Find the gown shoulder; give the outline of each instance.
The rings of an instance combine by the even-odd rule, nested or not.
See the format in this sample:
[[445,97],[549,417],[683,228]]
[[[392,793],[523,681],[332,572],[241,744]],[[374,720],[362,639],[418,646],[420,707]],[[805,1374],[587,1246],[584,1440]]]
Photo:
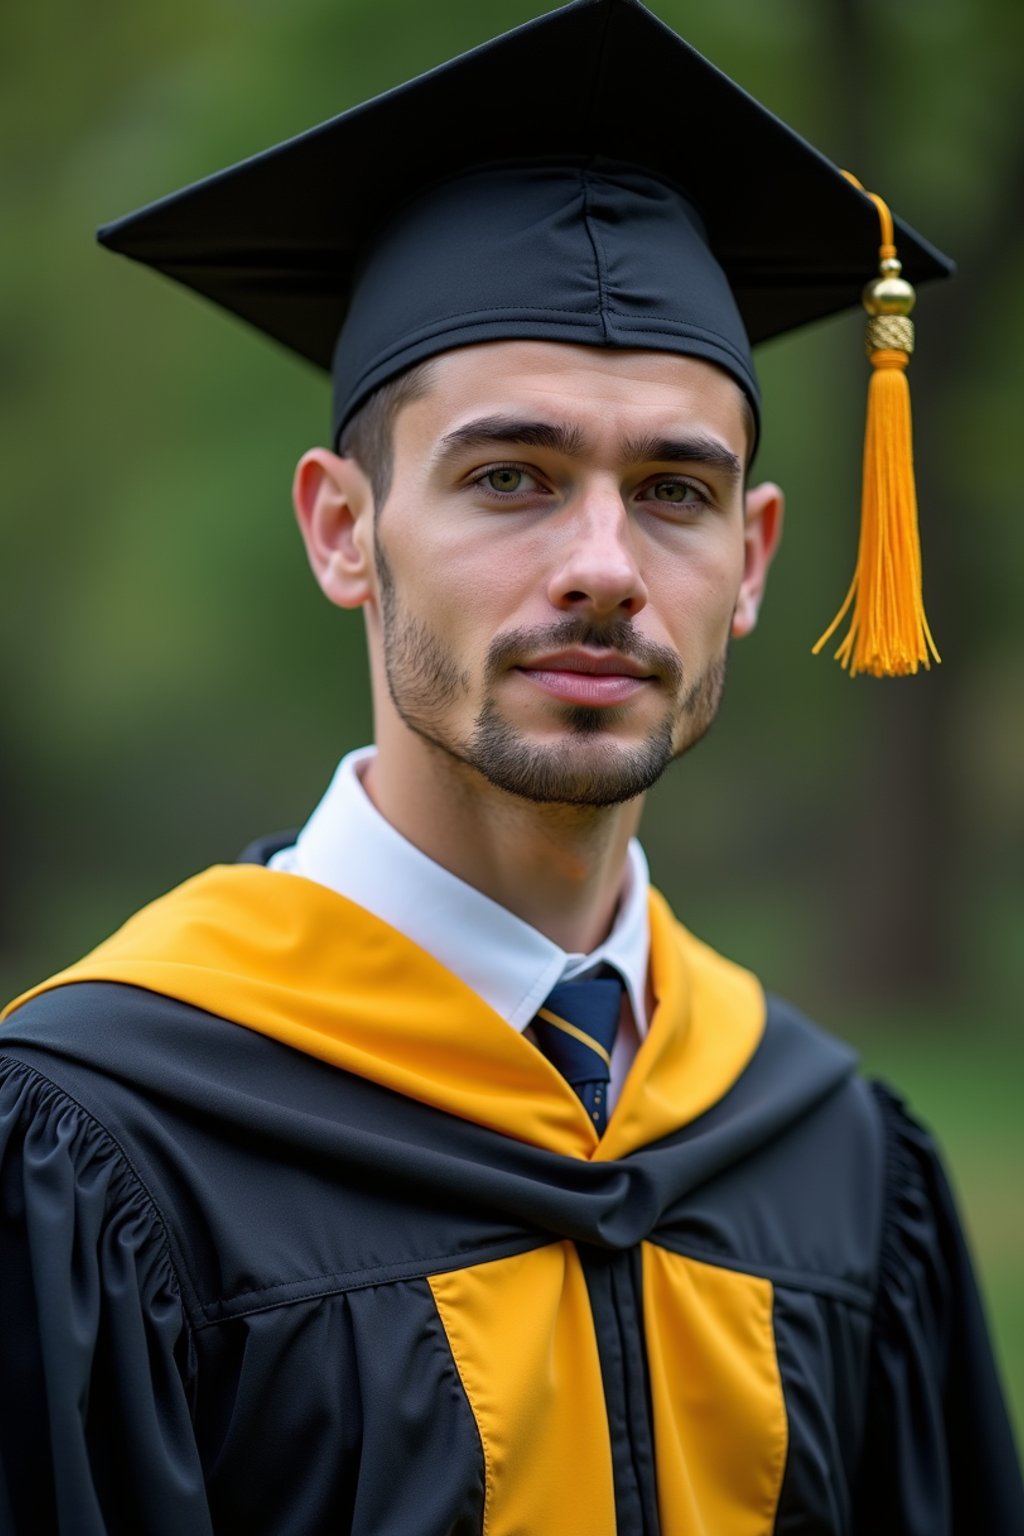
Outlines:
[[190,1332],[160,1215],[124,1153],[104,1128],[69,1095],[23,1061],[0,1057],[0,1380],[0,1529],[12,1536],[104,1536],[131,1531],[157,1536],[211,1531],[188,1405],[194,1364]]
[[884,1128],[886,1188],[866,1411],[866,1430],[855,1527],[860,1536],[963,1536],[981,1530],[989,1536],[1019,1536],[1024,1530],[1024,1489],[983,1308],[949,1183],[933,1138],[886,1086],[872,1085]]

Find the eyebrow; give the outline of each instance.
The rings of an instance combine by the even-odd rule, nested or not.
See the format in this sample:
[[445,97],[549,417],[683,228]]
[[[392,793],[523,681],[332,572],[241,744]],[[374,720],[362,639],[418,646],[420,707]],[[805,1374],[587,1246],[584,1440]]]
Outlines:
[[543,448],[570,456],[578,456],[585,446],[585,435],[580,427],[574,424],[523,419],[517,416],[494,415],[470,421],[442,438],[438,458],[439,462],[466,448],[487,447],[502,443],[513,443],[523,446]]
[[717,438],[707,434],[697,433],[678,437],[666,437],[649,435],[628,439],[624,446],[624,459],[629,464],[650,462],[695,463],[717,471],[730,480],[741,480],[744,471],[742,461]]
[[[587,449],[587,435],[578,424],[525,419],[514,415],[492,415],[470,421],[442,438],[434,461],[440,464],[468,448],[483,448],[506,444],[546,449],[570,457],[579,457]],[[740,458],[714,436],[697,433],[675,437],[647,434],[627,439],[623,447],[623,461],[629,465],[648,462],[693,463],[712,469],[732,480],[742,479],[743,467]]]

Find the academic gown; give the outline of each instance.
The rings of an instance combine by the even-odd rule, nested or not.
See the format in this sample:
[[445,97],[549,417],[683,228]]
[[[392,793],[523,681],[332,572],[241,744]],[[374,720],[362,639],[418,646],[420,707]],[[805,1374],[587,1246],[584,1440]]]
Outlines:
[[0,1033],[0,1524],[4,1536],[194,1536],[245,1531],[250,1536],[755,1536],[1020,1535],[1024,1497],[969,1262],[933,1144],[890,1094],[857,1078],[853,1055],[680,928],[660,897],[651,896],[653,1021],[602,1139],[556,1069],[460,981],[396,931],[339,895],[293,875],[241,866],[212,869],[146,909],[84,961],[18,1001]]

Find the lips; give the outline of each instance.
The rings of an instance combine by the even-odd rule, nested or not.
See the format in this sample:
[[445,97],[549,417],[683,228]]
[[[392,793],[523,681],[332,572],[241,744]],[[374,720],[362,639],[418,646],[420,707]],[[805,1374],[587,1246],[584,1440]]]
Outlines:
[[609,706],[623,704],[647,687],[655,678],[642,664],[615,652],[562,651],[532,659],[528,664],[520,664],[516,670],[530,682],[549,695],[563,702],[592,707]]
[[638,679],[650,679],[653,675],[648,667],[616,651],[599,652],[580,650],[568,650],[544,655],[519,665],[519,670],[526,672],[565,672],[599,677],[620,676]]

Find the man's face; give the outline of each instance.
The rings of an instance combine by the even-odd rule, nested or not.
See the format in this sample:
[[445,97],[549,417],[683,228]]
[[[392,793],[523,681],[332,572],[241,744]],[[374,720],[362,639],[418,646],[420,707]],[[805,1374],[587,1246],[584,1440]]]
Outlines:
[[538,802],[604,806],[637,797],[711,725],[721,694],[729,636],[747,564],[742,469],[748,449],[746,413],[738,387],[719,370],[699,361],[661,353],[608,351],[540,342],[504,342],[457,350],[438,359],[428,393],[402,408],[395,422],[393,485],[374,525],[377,590],[369,605],[370,648],[385,674],[391,707],[407,728],[507,792]]

